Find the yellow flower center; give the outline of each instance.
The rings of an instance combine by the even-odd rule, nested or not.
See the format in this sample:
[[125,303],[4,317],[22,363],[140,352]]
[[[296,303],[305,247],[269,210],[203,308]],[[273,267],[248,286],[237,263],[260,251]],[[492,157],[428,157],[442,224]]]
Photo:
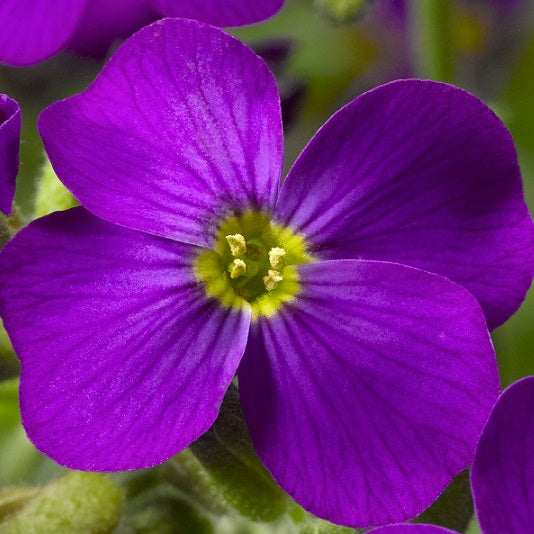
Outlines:
[[240,309],[248,302],[251,306],[253,319],[263,316],[272,317],[283,303],[292,301],[300,290],[296,265],[315,261],[308,253],[304,238],[288,228],[272,222],[269,216],[262,212],[248,211],[243,214],[231,216],[224,220],[218,229],[213,249],[203,249],[195,258],[194,269],[195,277],[205,285],[207,295],[220,301],[223,306]]

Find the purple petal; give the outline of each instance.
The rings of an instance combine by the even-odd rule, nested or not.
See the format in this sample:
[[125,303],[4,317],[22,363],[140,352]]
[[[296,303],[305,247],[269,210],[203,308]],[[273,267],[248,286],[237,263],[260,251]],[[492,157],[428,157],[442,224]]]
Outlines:
[[400,524],[398,525],[392,525],[371,530],[367,534],[457,534],[457,533],[448,529],[434,525],[418,524]]
[[19,165],[21,117],[19,104],[14,100],[10,98],[6,95],[0,94],[0,211],[9,216],[11,214],[13,197],[15,193],[15,186]]
[[532,280],[534,249],[534,227],[524,201],[521,181],[512,139],[502,123],[482,102],[461,89],[431,81],[405,80],[384,85],[361,96],[333,116],[312,140],[295,164],[283,186],[276,212],[280,219],[307,235],[319,257],[329,259],[356,258],[390,261],[413,266],[443,275],[469,289],[481,303],[491,328],[498,326],[517,310]]
[[120,48],[91,86],[83,93],[52,105],[40,115],[39,128],[52,163],[59,177],[87,209],[100,217],[127,227],[199,245],[210,245],[221,218],[229,211],[259,206],[270,210],[274,205],[282,166],[282,131],[279,99],[274,79],[262,60],[240,42],[219,30],[194,21],[166,19],[141,30]]
[[284,0],[244,0],[151,0],[151,4],[164,16],[190,18],[218,26],[240,26],[255,23],[271,17],[282,7]]
[[1,0],[0,5],[0,61],[14,66],[25,66],[37,63],[51,56],[60,50],[67,42],[75,30],[85,8],[87,0]]
[[26,433],[39,449],[63,465],[77,469],[110,471],[148,467],[161,462],[185,447],[207,430],[212,423],[244,351],[250,318],[247,309],[240,313],[228,311],[205,297],[204,289],[194,280],[190,261],[197,248],[122,228],[97,219],[80,207],[38,220],[22,231],[3,249],[0,260],[0,314],[22,364],[21,387],[21,411]]
[[83,17],[68,45],[72,49],[81,54],[94,56],[98,58],[104,57],[114,40],[127,38],[144,26],[152,22],[158,18],[155,12],[147,6],[145,0],[91,0],[88,4]]
[[302,293],[271,319],[261,319],[252,325],[247,350],[238,373],[243,410],[257,453],[280,485],[306,509],[335,523],[364,527],[402,521],[420,513],[472,459],[477,440],[497,396],[499,387],[495,357],[484,318],[477,301],[464,289],[442,277],[397,264],[352,260],[336,260],[298,266]]
[[498,401],[484,430],[477,449],[471,472],[471,485],[479,523],[484,534],[512,534],[532,532],[534,524],[534,375],[517,382],[506,389]]

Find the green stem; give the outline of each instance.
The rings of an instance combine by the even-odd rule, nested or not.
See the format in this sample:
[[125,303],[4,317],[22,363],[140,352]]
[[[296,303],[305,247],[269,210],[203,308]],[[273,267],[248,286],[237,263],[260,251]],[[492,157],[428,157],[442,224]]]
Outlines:
[[411,47],[417,73],[422,77],[451,83],[454,79],[454,55],[452,35],[452,0],[410,0]]

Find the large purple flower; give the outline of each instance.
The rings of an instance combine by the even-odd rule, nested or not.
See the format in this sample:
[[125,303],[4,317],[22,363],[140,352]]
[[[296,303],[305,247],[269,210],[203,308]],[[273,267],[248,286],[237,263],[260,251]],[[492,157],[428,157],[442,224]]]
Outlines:
[[170,0],[1,0],[0,5],[0,62],[16,66],[32,65],[50,57],[65,47],[69,47],[83,54],[101,56],[105,54],[110,44],[116,39],[127,37],[143,26],[163,16],[178,16],[190,18],[221,26],[238,26],[258,22],[271,16],[279,10],[285,0]]
[[[499,399],[483,432],[477,448],[471,474],[471,485],[478,518],[483,534],[525,534],[533,532],[534,526],[534,375],[515,383],[506,390]],[[371,534],[455,534],[449,530],[430,525],[393,525],[373,530]]]
[[512,138],[493,113],[476,98],[452,86],[426,81],[397,81],[364,94],[332,117],[307,146],[279,191],[282,162],[282,133],[279,98],[274,80],[262,60],[240,42],[213,27],[186,20],[166,19],[140,31],[121,47],[86,92],[50,106],[40,117],[39,128],[56,173],[85,206],[34,221],[6,246],[0,258],[0,290],[0,312],[22,362],[21,405],[24,426],[37,447],[64,465],[80,469],[113,470],[147,467],[163,461],[197,439],[213,423],[224,394],[237,370],[243,410],[256,450],[279,484],[307,509],[334,522],[355,525],[382,524],[415,516],[472,460],[475,444],[497,395],[498,381],[493,351],[480,305],[461,283],[479,299],[492,326],[500,323],[517,309],[531,281],[532,222],[525,206]]
[[0,94],[0,211],[7,215],[11,215],[13,197],[15,193],[15,184],[19,166],[19,156],[20,142],[21,120],[20,108],[17,102],[5,95]]

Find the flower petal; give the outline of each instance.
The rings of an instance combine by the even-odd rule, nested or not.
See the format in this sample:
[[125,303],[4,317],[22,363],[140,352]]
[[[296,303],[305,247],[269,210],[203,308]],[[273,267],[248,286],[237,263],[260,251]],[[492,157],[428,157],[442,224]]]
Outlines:
[[249,310],[239,313],[226,310],[207,298],[192,274],[190,260],[197,248],[116,226],[97,219],[80,207],[37,220],[8,243],[0,256],[0,313],[22,364],[21,387],[21,408],[24,426],[30,438],[40,450],[65,466],[78,469],[110,471],[148,467],[163,461],[191,443],[212,424],[244,351],[249,325]]
[[11,212],[13,199],[15,192],[16,177],[19,169],[21,119],[20,108],[17,102],[6,95],[0,94],[0,211],[9,216]]
[[81,54],[93,56],[99,58],[104,57],[114,40],[127,38],[144,26],[156,20],[157,16],[155,12],[147,6],[146,0],[91,0],[88,4],[83,17],[68,44],[70,48]]
[[391,525],[374,529],[368,532],[368,534],[459,534],[455,532],[445,528],[433,525],[421,524],[400,524],[396,525]]
[[519,381],[507,388],[499,399],[483,432],[477,449],[471,472],[471,485],[479,523],[484,534],[511,534],[531,532],[534,524],[534,375]]
[[0,5],[0,18],[2,31],[0,33],[0,61],[15,66],[25,66],[37,63],[51,56],[60,50],[66,43],[73,33],[85,8],[87,0],[1,0]]
[[151,0],[151,4],[164,16],[189,18],[202,21],[217,26],[240,26],[255,23],[271,17],[282,7],[284,0],[256,0],[252,2],[248,0],[197,0],[193,1],[189,0]]
[[363,95],[334,115],[316,135],[295,164],[282,189],[276,213],[281,220],[307,235],[319,257],[331,259],[354,258],[390,261],[413,266],[443,275],[469,289],[481,303],[491,328],[498,326],[517,310],[532,281],[534,249],[534,227],[523,198],[522,185],[512,140],[502,123],[481,101],[460,89],[433,81],[403,80],[382,86]]
[[494,353],[481,309],[471,293],[442,277],[402,265],[371,261],[337,260],[298,266],[302,293],[271,319],[261,318],[252,324],[247,349],[238,373],[244,414],[258,454],[277,482],[307,510],[336,523],[362,527],[391,523],[414,517],[432,502],[446,486],[472,460],[477,439],[498,394],[498,376]]
[[41,113],[39,128],[52,164],[59,177],[89,211],[107,220],[132,228],[202,246],[211,244],[221,217],[230,211],[260,206],[270,210],[274,205],[282,166],[282,133],[279,99],[274,79],[262,60],[236,39],[215,28],[188,20],[166,19],[141,30],[119,49],[95,81],[84,93],[54,104]]

